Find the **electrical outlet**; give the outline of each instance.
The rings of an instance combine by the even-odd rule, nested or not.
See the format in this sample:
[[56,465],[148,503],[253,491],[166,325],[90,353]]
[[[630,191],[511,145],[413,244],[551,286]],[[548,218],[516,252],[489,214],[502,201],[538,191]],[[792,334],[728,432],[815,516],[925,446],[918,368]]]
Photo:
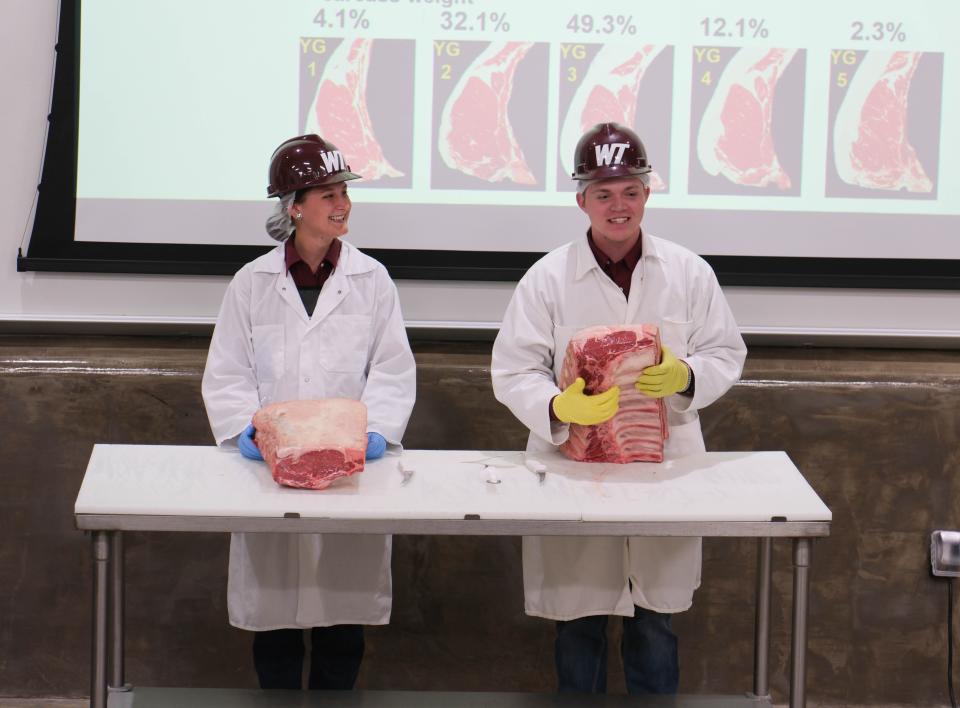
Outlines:
[[931,568],[934,576],[955,577],[960,577],[960,531],[935,530],[931,534]]

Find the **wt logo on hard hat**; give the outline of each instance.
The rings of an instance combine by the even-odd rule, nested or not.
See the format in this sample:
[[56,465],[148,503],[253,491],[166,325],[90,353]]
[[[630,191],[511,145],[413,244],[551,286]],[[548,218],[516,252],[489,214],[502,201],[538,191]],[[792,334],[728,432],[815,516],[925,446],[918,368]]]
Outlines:
[[597,166],[608,166],[612,164],[620,165],[624,153],[629,144],[627,143],[609,143],[595,146],[596,162]]
[[346,166],[344,159],[340,151],[336,150],[337,151],[321,152],[320,154],[325,170],[329,173],[345,170]]

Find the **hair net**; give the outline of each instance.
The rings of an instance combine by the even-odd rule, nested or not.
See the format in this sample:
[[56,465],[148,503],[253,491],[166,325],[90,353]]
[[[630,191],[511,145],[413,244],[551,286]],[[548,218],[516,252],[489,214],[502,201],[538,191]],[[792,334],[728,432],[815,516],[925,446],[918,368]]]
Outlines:
[[266,221],[265,227],[268,234],[274,239],[281,242],[286,240],[293,232],[295,228],[294,223],[288,212],[289,208],[293,203],[295,198],[296,192],[290,192],[280,197],[273,212]]
[[[598,179],[594,180],[579,180],[577,184],[577,191],[581,194],[585,193],[588,187],[599,182],[605,181],[605,179]],[[645,187],[650,187],[650,173],[643,173],[645,174],[633,175],[627,175],[624,177],[634,178],[640,180]]]

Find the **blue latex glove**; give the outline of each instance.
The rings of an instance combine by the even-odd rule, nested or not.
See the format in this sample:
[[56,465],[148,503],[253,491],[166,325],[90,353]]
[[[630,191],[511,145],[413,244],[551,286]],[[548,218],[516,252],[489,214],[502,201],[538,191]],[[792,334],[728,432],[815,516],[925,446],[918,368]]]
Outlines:
[[369,460],[377,459],[383,456],[386,450],[387,443],[384,437],[378,433],[374,432],[367,432],[368,442],[366,452],[366,459]]
[[249,459],[260,461],[264,460],[257,446],[254,441],[255,429],[252,423],[238,436],[238,446],[240,451],[243,456]]

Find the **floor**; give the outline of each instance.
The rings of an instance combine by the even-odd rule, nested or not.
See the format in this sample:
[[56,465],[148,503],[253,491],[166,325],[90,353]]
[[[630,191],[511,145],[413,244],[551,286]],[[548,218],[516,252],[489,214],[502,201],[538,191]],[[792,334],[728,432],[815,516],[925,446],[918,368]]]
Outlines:
[[[630,697],[621,695],[580,697],[574,700],[569,696],[558,696],[551,694],[521,694],[487,693],[454,694],[439,692],[420,694],[405,692],[355,692],[346,704],[354,708],[447,708],[454,706],[466,708],[616,708],[635,706]],[[160,696],[153,695],[149,689],[144,689],[135,704],[148,708],[175,706],[180,708],[303,708],[310,706],[317,708],[331,708],[345,705],[340,696],[315,697],[323,700],[304,701],[307,695],[296,696],[286,692],[270,696],[258,691],[218,691],[183,689],[172,689],[177,695],[170,696],[171,689],[162,690]],[[88,708],[87,699],[30,699],[0,698],[0,708]],[[741,708],[755,703],[742,697],[696,695],[684,697],[682,705],[688,708]],[[649,697],[645,708],[678,708],[673,697]],[[116,705],[134,708],[131,704],[121,702]],[[771,708],[788,708],[781,705],[775,705]]]
[[[552,694],[479,692],[463,693],[433,692],[352,692],[346,696],[338,692],[324,692],[325,695],[309,692],[272,692],[206,689],[141,689],[135,698],[126,693],[126,700],[110,701],[115,708],[253,708],[638,708],[735,708],[756,707],[756,702],[743,696],[690,695],[681,697],[667,696],[646,696],[606,695],[576,696]],[[79,708],[88,704],[83,700],[43,699],[0,699],[0,708]]]
[[13,698],[0,698],[0,708],[86,708],[89,704],[87,699],[70,699],[48,698],[39,699],[35,698],[25,698],[21,699]]
[[[0,708],[87,708],[89,704],[87,699],[37,698],[24,699],[10,698],[0,698]],[[927,706],[892,704],[884,704],[872,706],[857,706],[808,703],[808,708],[950,708],[948,703],[938,706]],[[775,704],[772,708],[787,708],[786,705]]]

